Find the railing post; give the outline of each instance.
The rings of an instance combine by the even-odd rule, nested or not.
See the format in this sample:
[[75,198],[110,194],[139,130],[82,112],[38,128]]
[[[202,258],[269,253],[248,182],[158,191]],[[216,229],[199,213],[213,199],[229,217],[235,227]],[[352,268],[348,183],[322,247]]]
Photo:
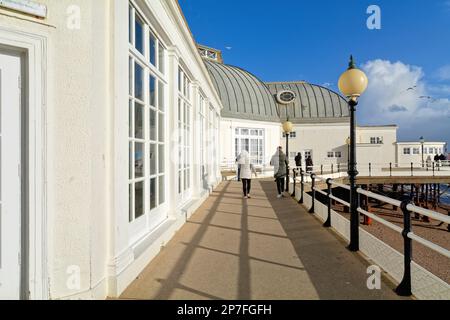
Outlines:
[[321,175],[323,175],[323,165],[321,165]]
[[[450,224],[448,224],[447,227],[447,231],[450,232]],[[447,209],[447,213],[450,218],[450,208],[448,211]]]
[[330,228],[331,226],[331,213],[332,201],[331,197],[332,193],[332,179],[330,178],[326,181],[328,189],[327,191],[328,199],[327,197],[328,203],[327,202],[328,208],[328,216],[326,221],[323,226],[327,228]]
[[295,199],[296,193],[296,184],[297,172],[297,168],[294,168],[293,171],[293,190],[292,197],[294,197]]
[[415,176],[413,174],[413,162],[411,162],[411,176]]
[[304,172],[302,168],[300,168],[301,182],[301,193],[300,198],[298,202],[299,204],[303,204],[304,202]]
[[313,214],[315,211],[315,198],[316,193],[315,188],[315,179],[316,175],[313,173],[312,175],[311,173],[312,185],[311,183],[312,193],[312,205],[310,211],[309,209],[309,213]]
[[373,176],[372,175],[372,165],[373,164],[369,163],[369,177]]
[[411,272],[412,250],[412,240],[407,236],[411,231],[411,212],[406,207],[411,203],[410,200],[404,200],[401,204],[401,208],[403,212],[404,218],[404,229],[402,233],[404,240],[404,272],[403,279],[399,285],[395,290],[398,295],[403,296],[412,296],[411,285]]
[[337,167],[338,165],[338,172],[336,173],[340,173],[341,172],[340,167],[340,163],[338,163]]
[[390,177],[392,177],[392,163],[390,163]]
[[432,163],[433,177],[435,176],[435,162]]
[[331,174],[334,174],[334,164],[331,164]]

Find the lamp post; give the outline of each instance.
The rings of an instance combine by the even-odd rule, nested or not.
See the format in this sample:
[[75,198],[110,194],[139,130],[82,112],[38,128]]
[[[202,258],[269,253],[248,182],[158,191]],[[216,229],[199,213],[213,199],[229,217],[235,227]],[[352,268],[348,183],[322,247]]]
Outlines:
[[423,136],[421,136],[420,139],[421,147],[422,163],[422,168],[426,167],[425,166],[424,157],[424,146],[425,140]]
[[347,169],[349,168],[350,160],[350,141],[351,141],[350,137],[348,137],[345,142],[347,146]]
[[340,90],[348,99],[350,114],[350,153],[348,173],[350,184],[350,239],[349,250],[354,251],[359,251],[359,223],[360,225],[358,209],[358,198],[356,182],[356,178],[358,174],[356,159],[356,119],[355,114],[358,103],[358,99],[367,88],[368,84],[367,76],[359,69],[357,69],[352,55],[351,57],[348,69],[341,75],[338,84]]
[[290,193],[289,192],[290,182],[289,174],[290,170],[289,161],[290,160],[289,153],[289,142],[290,134],[293,130],[293,126],[292,122],[289,121],[289,117],[287,117],[287,121],[283,123],[283,130],[285,134],[286,138],[286,149],[287,165],[286,170],[287,174],[286,183],[286,192]]
[[284,106],[286,111],[286,122],[283,123],[283,131],[286,137],[286,147],[287,167],[286,169],[287,171],[286,192],[289,192],[290,179],[289,170],[290,172],[289,161],[290,160],[289,153],[289,140],[291,132],[293,132],[293,124],[289,120],[288,106],[293,104],[294,100],[295,100],[296,96],[294,92],[290,90],[282,90],[277,93],[276,97],[277,101],[280,105]]

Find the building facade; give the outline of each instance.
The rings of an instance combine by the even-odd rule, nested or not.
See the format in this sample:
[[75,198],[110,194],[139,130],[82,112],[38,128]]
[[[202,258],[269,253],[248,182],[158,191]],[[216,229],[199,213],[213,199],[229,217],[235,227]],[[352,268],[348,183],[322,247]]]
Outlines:
[[[255,165],[270,168],[269,162],[277,146],[285,144],[281,124],[288,115],[294,124],[294,132],[290,138],[292,157],[298,152],[312,157],[316,165],[346,163],[348,156],[349,115],[346,100],[331,90],[305,82],[264,83],[251,73],[238,67],[226,65],[218,50],[196,44],[176,0],[41,0],[37,1],[1,0],[0,5],[0,104],[1,108],[0,255],[0,299],[100,299],[119,296],[204,201],[221,180],[220,164],[232,164],[241,150],[248,150]],[[358,157],[363,161],[395,161],[398,150],[396,126],[358,127]],[[296,99],[290,106],[280,107],[274,97],[281,88],[296,92]],[[441,144],[430,144],[427,148],[442,148]]]
[[2,1],[0,8],[0,47],[1,91],[2,119],[1,215],[0,250],[0,298],[58,299],[73,298],[101,298],[118,296],[143,269],[216,185],[220,179],[218,146],[221,103],[177,2],[171,0],[143,1],[105,0],[89,1],[41,0],[35,1]]

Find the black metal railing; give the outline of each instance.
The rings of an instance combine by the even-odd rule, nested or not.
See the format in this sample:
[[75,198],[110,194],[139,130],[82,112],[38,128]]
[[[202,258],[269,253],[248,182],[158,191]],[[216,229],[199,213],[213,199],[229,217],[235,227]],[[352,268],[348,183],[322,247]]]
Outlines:
[[[450,233],[450,210],[447,216],[437,212],[415,206],[409,197],[401,201],[390,198],[359,188],[357,191],[359,195],[363,195],[394,206],[401,208],[403,215],[403,226],[402,228],[362,208],[359,202],[357,212],[403,235],[404,245],[404,272],[402,280],[396,289],[396,293],[401,296],[412,296],[411,284],[412,239],[426,247],[450,258],[450,251],[435,244],[414,234],[412,230],[411,219],[412,212],[449,224],[447,228]],[[326,198],[327,213],[327,217],[323,226],[327,228],[333,227],[332,216],[333,210],[332,205],[333,201],[338,202],[347,207],[350,207],[350,203],[333,195],[333,186],[349,190],[351,189],[348,185],[337,183],[332,178],[325,179],[313,173],[306,173],[301,169],[294,174],[294,189],[296,186],[296,182],[300,182],[300,188],[299,203],[303,205],[304,201],[305,185],[307,184],[311,186],[311,196],[312,200],[311,207],[308,212],[312,214],[315,214],[316,192],[322,195]],[[326,182],[327,188],[326,193],[316,186],[318,180]],[[306,182],[306,178],[311,180]]]

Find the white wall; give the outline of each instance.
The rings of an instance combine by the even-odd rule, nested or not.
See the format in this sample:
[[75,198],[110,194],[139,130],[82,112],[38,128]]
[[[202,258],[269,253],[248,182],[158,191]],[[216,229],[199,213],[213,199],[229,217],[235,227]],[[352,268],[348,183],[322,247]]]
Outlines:
[[[416,167],[422,165],[422,146],[420,142],[400,142],[396,145],[396,149],[397,159],[398,163],[402,165],[409,165],[412,161]],[[429,157],[433,162],[434,160],[435,152],[429,152],[430,148],[433,148],[433,150],[438,149],[441,151],[439,155],[445,152],[445,147],[446,143],[442,142],[424,142],[424,150],[423,159],[425,163]],[[404,154],[404,148],[410,148],[410,155]],[[414,155],[413,149],[418,149],[419,153]]]
[[[315,166],[319,166],[323,165],[329,168],[331,164],[336,165],[340,163],[344,165],[348,164],[348,146],[346,142],[350,134],[349,123],[330,123],[326,124],[297,124],[293,126],[296,133],[296,138],[289,139],[289,148],[290,152],[304,152],[304,150],[313,150],[313,161]],[[370,163],[395,162],[396,153],[395,146],[397,131],[397,127],[358,127],[356,132],[357,140],[357,160],[358,164],[367,166]],[[370,137],[383,137],[384,144],[370,144]],[[342,158],[328,158],[328,152],[337,152],[342,153]],[[285,139],[283,138],[280,143],[285,146]]]
[[268,167],[272,156],[276,151],[276,149],[280,144],[281,135],[280,124],[272,122],[264,122],[245,120],[222,118],[220,124],[220,145],[221,155],[220,159],[222,164],[232,162],[233,164],[236,157],[235,152],[235,136],[236,138],[235,129],[237,128],[241,128],[264,129],[264,142],[265,140],[264,149],[264,165]]
[[[188,208],[179,208],[168,193],[170,224],[146,234],[138,242],[133,242],[128,223],[128,9],[128,0],[39,0],[49,8],[46,19],[36,19],[20,13],[0,9],[0,46],[4,40],[2,31],[15,32],[19,36],[42,39],[43,62],[31,60],[30,69],[43,71],[40,85],[46,86],[42,92],[27,92],[39,96],[43,102],[42,107],[45,112],[36,116],[42,119],[46,140],[42,142],[44,182],[39,191],[46,195],[42,202],[46,217],[42,223],[48,231],[37,234],[30,240],[30,250],[42,257],[44,272],[40,278],[31,280],[30,288],[43,287],[42,292],[31,292],[31,298],[104,298],[109,294],[116,297],[129,284],[158,252],[161,247],[185,221],[185,214],[192,211],[205,197],[194,191],[191,198],[196,201]],[[148,18],[168,49],[168,66],[172,63],[167,102],[167,115],[166,138],[175,129],[175,108],[174,91],[178,63],[182,64],[213,107],[216,113],[220,112],[221,104],[211,82],[175,0],[138,1]],[[80,28],[70,29],[68,8],[74,5],[80,8]],[[210,178],[213,187],[219,180],[217,160],[211,167]],[[175,190],[175,171],[169,171],[167,191]],[[76,276],[80,270],[80,287],[67,285],[70,276]],[[200,179],[195,179],[195,167],[192,176],[193,190],[199,190]],[[192,144],[192,154],[199,150],[199,142],[197,138]],[[172,167],[169,154],[166,158],[166,169]],[[218,143],[214,141],[210,147],[217,147]],[[194,116],[197,111],[194,97]],[[168,145],[167,153],[172,150]]]

